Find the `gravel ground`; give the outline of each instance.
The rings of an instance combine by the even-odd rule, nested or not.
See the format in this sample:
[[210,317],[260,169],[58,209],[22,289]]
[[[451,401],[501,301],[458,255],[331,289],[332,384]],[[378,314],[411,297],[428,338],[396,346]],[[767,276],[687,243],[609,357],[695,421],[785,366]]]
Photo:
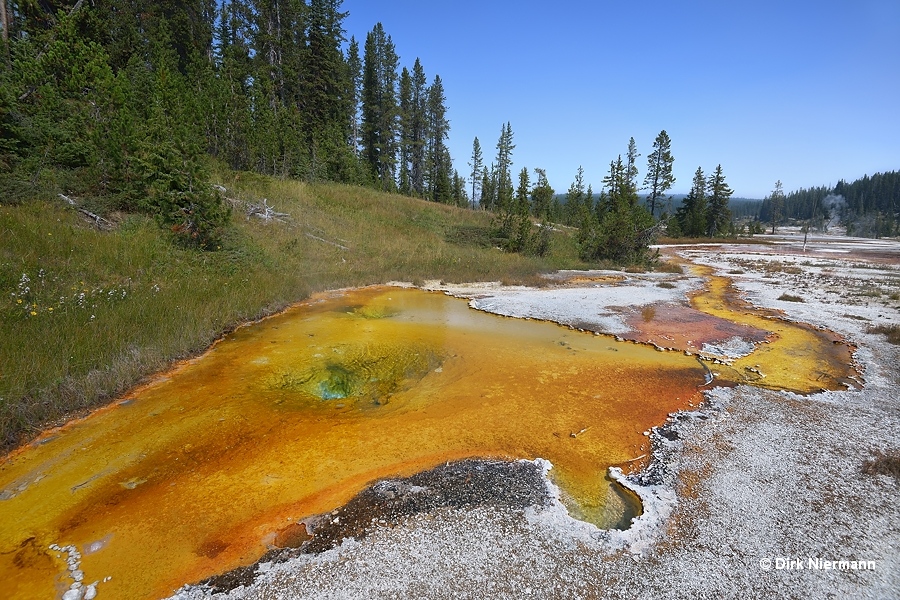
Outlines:
[[[363,534],[316,554],[301,554],[284,562],[264,562],[256,567],[256,579],[231,590],[217,592],[208,586],[186,587],[172,597],[179,600],[228,599],[367,598],[900,598],[900,480],[891,475],[863,473],[863,464],[879,452],[900,451],[900,346],[888,344],[883,335],[867,333],[868,324],[900,321],[891,282],[879,297],[863,293],[851,308],[831,300],[833,282],[809,277],[802,266],[798,273],[764,270],[764,260],[713,249],[702,258],[722,272],[734,271],[739,260],[743,275],[735,281],[751,301],[771,307],[780,293],[806,289],[807,302],[780,302],[788,317],[831,328],[859,346],[856,355],[865,383],[863,389],[804,396],[745,387],[713,389],[700,410],[679,414],[651,434],[655,454],[649,468],[623,481],[642,496],[646,512],[626,531],[603,531],[568,517],[553,486],[543,478],[547,494],[521,490],[484,502],[459,503],[435,502],[421,510],[393,511],[389,520],[375,515]],[[868,285],[870,278],[849,276],[840,282],[845,298]],[[892,280],[896,264],[877,272]],[[542,474],[549,465],[537,461],[537,471]]]

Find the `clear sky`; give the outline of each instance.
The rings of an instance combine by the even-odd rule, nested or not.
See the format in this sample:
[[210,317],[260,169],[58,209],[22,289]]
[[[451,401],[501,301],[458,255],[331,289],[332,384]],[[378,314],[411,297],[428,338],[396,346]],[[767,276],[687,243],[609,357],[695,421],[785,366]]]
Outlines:
[[378,21],[392,38],[402,66],[410,68],[418,56],[430,81],[439,74],[445,87],[451,125],[449,146],[457,170],[467,177],[473,139],[478,136],[488,165],[494,157],[502,124],[510,121],[514,135],[513,178],[522,167],[546,169],[551,185],[560,193],[566,192],[580,164],[596,193],[612,159],[626,151],[630,136],[637,141],[642,182],[654,138],[663,128],[670,134],[675,162],[675,193],[686,193],[698,165],[708,175],[719,163],[736,196],[763,198],[780,178],[786,191],[854,179],[865,174],[900,169],[900,0],[653,0],[587,1],[479,0],[344,0],[346,37],[355,36],[362,50],[366,35]]

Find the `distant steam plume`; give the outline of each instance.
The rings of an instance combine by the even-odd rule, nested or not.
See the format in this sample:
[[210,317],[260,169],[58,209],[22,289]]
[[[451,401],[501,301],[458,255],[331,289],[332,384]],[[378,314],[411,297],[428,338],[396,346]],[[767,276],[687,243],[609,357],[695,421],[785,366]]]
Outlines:
[[842,195],[830,194],[822,200],[823,208],[828,211],[829,220],[826,224],[826,228],[838,225],[841,215],[845,210],[847,205],[846,201]]

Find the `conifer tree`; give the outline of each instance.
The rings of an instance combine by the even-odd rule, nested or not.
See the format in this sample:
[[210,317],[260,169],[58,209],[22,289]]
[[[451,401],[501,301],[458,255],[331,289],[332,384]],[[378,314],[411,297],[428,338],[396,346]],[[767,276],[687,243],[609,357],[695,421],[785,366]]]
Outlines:
[[573,226],[580,226],[586,217],[586,213],[590,212],[586,206],[587,197],[585,191],[583,173],[584,175],[583,167],[579,165],[574,182],[570,186],[567,192],[565,208],[566,214],[566,224]]
[[523,252],[529,250],[532,243],[532,223],[530,217],[530,208],[529,195],[531,186],[528,168],[523,167],[519,174],[519,181],[515,193],[513,209],[506,218],[501,229],[502,233],[506,233],[507,245],[507,250],[515,252]]
[[427,179],[426,183],[428,190],[426,196],[435,201],[447,203],[451,201],[450,192],[450,185],[452,165],[446,143],[449,133],[449,122],[446,116],[447,111],[445,95],[441,78],[436,75],[432,84],[427,91],[426,167]]
[[632,192],[636,195],[638,187],[637,182],[638,171],[637,160],[640,156],[637,150],[635,141],[632,136],[629,140],[624,173],[624,185],[627,186],[629,196]]
[[399,151],[399,193],[406,195],[412,195],[412,185],[410,167],[413,144],[417,143],[413,136],[412,120],[414,116],[414,108],[412,104],[412,79],[409,71],[405,66],[401,73],[399,83],[400,136]]
[[648,157],[648,169],[644,181],[645,189],[649,190],[647,198],[651,214],[655,219],[657,206],[662,203],[665,192],[671,188],[675,181],[673,174],[673,168],[674,158],[671,153],[671,141],[666,131],[662,130],[655,139],[653,146],[653,151]]
[[452,178],[452,194],[453,202],[457,207],[466,208],[469,206],[469,199],[466,190],[466,178],[460,175],[457,170],[454,170]]
[[532,214],[536,217],[548,221],[552,220],[551,207],[554,195],[554,190],[550,185],[546,174],[546,170],[541,168],[535,168],[536,181],[531,193],[532,199]]
[[782,182],[778,180],[768,198],[770,205],[772,228],[771,234],[774,234],[777,225],[783,217],[785,206],[785,195],[783,191]]
[[417,57],[413,67],[411,83],[410,116],[410,170],[411,184],[413,195],[417,197],[424,197],[425,193],[426,166],[425,162],[425,145],[427,122],[427,80],[424,69]]
[[682,206],[676,211],[676,217],[683,235],[690,237],[698,237],[704,235],[707,230],[707,211],[708,207],[706,191],[707,187],[706,179],[701,167],[698,167],[693,178],[692,187],[689,193],[683,201]]
[[494,210],[496,205],[496,170],[492,163],[490,171],[487,166],[482,166],[481,185],[481,193],[479,207],[483,210]]
[[706,221],[707,227],[707,235],[711,237],[726,234],[731,224],[731,214],[728,206],[729,200],[733,192],[725,181],[720,163],[707,182],[708,205]]
[[483,156],[481,146],[477,135],[474,139],[471,160],[468,164],[471,169],[470,173],[470,177],[472,188],[472,194],[471,199],[473,210],[476,206],[477,198],[477,192],[482,188],[483,178],[482,180]]
[[513,134],[511,125],[508,121],[501,129],[501,134],[497,142],[496,180],[496,201],[493,209],[508,213],[512,210],[513,196],[513,187],[510,170],[512,163],[512,152],[515,147],[513,143]]
[[379,187],[384,190],[393,190],[395,186],[394,174],[396,165],[399,121],[397,97],[397,66],[398,60],[391,37],[385,33],[382,24],[378,22],[367,36],[364,54],[364,68],[362,98],[363,134],[362,139],[365,161]]
[[619,262],[645,261],[650,240],[653,234],[652,217],[646,209],[638,203],[636,184],[637,171],[635,166],[637,155],[632,137],[630,141],[626,161],[622,161],[621,155],[610,163],[610,171],[604,179],[604,186],[597,212],[584,219],[579,230],[579,240],[581,255],[585,260],[607,259]]
[[[305,67],[303,71],[303,95],[298,99],[301,109],[300,124],[306,131],[309,150],[309,175],[314,178],[320,176],[330,179],[347,180],[355,170],[355,158],[347,142],[349,135],[354,98],[354,85],[351,72],[341,50],[344,32],[342,24],[348,13],[340,11],[341,0],[309,0],[307,12]],[[394,56],[393,73],[396,82],[396,56]],[[297,36],[303,31],[303,26],[297,25]]]
[[210,185],[200,159],[202,148],[195,122],[186,117],[183,99],[187,92],[184,79],[177,70],[177,58],[170,45],[165,43],[166,28],[163,22],[163,35],[154,48],[155,71],[146,132],[132,163],[135,174],[133,194],[138,198],[143,208],[155,216],[159,224],[169,229],[177,241],[188,246],[210,249],[217,243],[230,217],[230,211]]
[[351,37],[348,48],[347,57],[347,65],[349,73],[349,79],[351,87],[350,110],[350,128],[349,145],[353,156],[358,157],[359,152],[360,130],[360,107],[363,67],[359,52],[359,45],[355,37]]

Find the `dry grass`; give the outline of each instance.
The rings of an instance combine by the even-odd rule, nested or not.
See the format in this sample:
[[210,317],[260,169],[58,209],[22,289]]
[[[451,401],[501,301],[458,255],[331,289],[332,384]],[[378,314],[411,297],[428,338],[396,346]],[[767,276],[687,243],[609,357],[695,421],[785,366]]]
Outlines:
[[887,325],[882,324],[870,327],[867,331],[869,333],[885,334],[889,343],[900,345],[900,325],[895,324]]
[[778,300],[784,301],[795,302],[804,302],[804,299],[801,297],[785,293],[779,296]]
[[[223,173],[218,178],[230,197],[243,202],[259,202],[265,197],[271,207],[292,217],[284,222],[266,222],[235,212],[234,226],[218,251],[202,253],[176,248],[150,219],[127,215],[113,232],[98,232],[76,212],[51,198],[0,207],[0,442],[6,449],[34,435],[43,427],[96,406],[130,388],[144,377],[199,351],[239,323],[275,312],[317,291],[399,280],[417,282],[436,279],[452,282],[503,280],[533,284],[543,281],[539,274],[563,268],[584,268],[570,233],[555,232],[549,256],[543,258],[505,253],[478,242],[492,219],[486,214],[349,186],[281,181],[246,173]],[[454,238],[453,232],[466,232],[476,243]]]
[[682,266],[676,262],[660,260],[653,264],[653,271],[664,273],[683,274],[684,270]]
[[865,461],[862,466],[862,472],[871,475],[889,475],[900,481],[900,451],[894,449],[885,451],[879,450],[873,451],[873,457]]

